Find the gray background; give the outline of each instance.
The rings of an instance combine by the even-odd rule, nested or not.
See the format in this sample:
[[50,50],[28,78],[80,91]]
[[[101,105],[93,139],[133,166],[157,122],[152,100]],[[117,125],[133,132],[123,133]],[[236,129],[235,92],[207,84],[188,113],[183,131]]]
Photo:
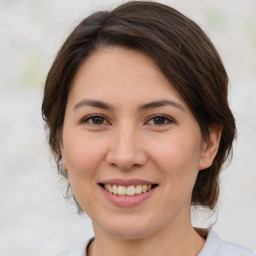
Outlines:
[[[43,83],[56,52],[60,45],[75,25],[90,12],[104,8],[111,8],[124,1],[82,0],[0,0],[0,137],[0,255],[42,256],[55,254],[79,244],[92,235],[90,220],[86,217],[78,217],[73,205],[65,202],[63,198],[63,186],[56,172],[54,162],[50,157],[40,112]],[[216,221],[214,228],[223,238],[256,249],[256,137],[256,1],[252,0],[201,0],[172,0],[160,2],[171,5],[198,22],[211,38],[219,52],[227,69],[231,81],[230,98],[231,107],[237,120],[238,138],[234,146],[234,159],[221,176],[221,195],[218,209],[213,217],[203,211],[198,212],[194,220],[195,225],[204,227]]]

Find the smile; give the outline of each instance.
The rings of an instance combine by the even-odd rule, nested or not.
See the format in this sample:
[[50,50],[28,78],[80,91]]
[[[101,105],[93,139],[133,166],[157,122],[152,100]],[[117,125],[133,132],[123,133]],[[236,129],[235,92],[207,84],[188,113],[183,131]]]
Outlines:
[[126,187],[121,185],[103,184],[104,189],[111,193],[115,195],[122,196],[135,196],[147,192],[156,186],[157,185],[145,185],[147,184],[141,185],[131,185]]
[[103,194],[105,199],[116,206],[124,208],[135,207],[139,205],[153,197],[151,196],[157,192],[154,191],[158,190],[159,184],[154,183],[150,181],[139,179],[130,179],[126,180],[117,178],[111,179],[103,180],[98,183],[99,187]]

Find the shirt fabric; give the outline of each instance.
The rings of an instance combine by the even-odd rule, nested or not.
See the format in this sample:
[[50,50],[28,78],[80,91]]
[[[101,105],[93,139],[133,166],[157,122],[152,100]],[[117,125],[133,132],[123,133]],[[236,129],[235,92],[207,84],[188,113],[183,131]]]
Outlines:
[[[214,231],[210,229],[207,236],[206,242],[203,248],[199,254],[197,255],[200,256],[256,256],[256,253],[252,250],[242,246],[222,240]],[[90,240],[78,247],[74,249],[58,255],[56,256],[87,256],[86,251],[86,250],[88,246],[93,240],[94,239],[90,239]]]

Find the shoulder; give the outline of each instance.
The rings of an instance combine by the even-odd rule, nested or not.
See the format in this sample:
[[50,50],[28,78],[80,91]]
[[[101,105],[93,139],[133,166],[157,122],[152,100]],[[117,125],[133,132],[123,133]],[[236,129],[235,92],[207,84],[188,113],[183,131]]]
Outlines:
[[89,245],[94,239],[95,238],[93,238],[89,240],[77,247],[73,249],[57,255],[58,256],[87,256],[86,251],[86,250]]
[[254,251],[245,247],[232,243],[222,240],[213,230],[209,230],[206,242],[204,247],[198,256],[256,256],[256,255]]

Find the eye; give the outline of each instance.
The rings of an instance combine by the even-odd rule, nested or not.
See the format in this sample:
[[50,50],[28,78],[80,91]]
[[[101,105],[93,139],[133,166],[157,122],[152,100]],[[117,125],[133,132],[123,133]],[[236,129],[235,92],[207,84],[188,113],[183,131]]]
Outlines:
[[87,123],[91,125],[100,125],[109,124],[109,123],[104,116],[100,115],[91,115],[86,117],[80,122],[84,124],[85,123]]
[[159,126],[157,125],[164,125],[169,124],[175,122],[172,119],[164,115],[154,115],[154,116],[150,118],[147,122],[147,124]]

